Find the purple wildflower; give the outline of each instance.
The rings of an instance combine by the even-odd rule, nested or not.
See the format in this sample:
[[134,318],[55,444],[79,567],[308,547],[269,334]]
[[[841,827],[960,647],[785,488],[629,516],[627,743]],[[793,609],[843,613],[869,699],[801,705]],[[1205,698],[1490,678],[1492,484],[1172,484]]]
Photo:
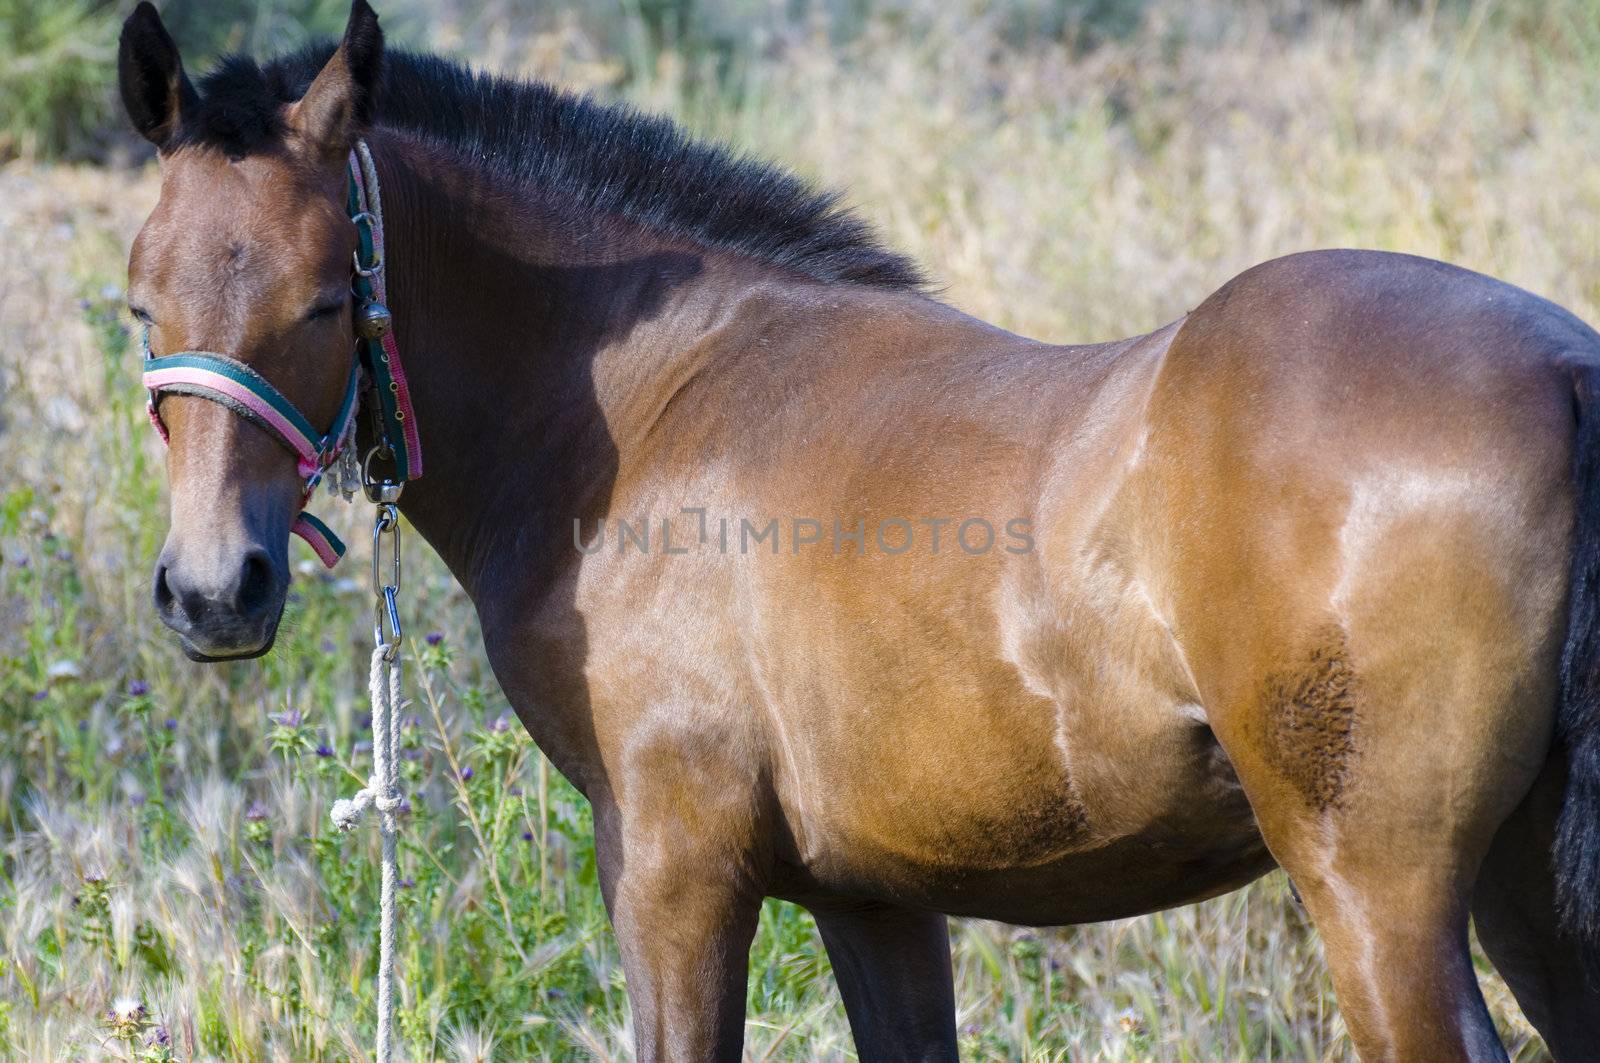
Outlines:
[[245,814],[246,820],[250,822],[259,822],[266,819],[268,815],[268,811],[265,805],[261,801],[257,800],[251,803]]
[[444,636],[443,632],[436,631],[428,633],[425,637],[426,643],[430,646],[437,646],[442,643]]
[[130,681],[127,687],[127,694],[131,697],[137,698],[142,697],[148,694],[150,689],[148,683],[141,679],[135,679]]
[[471,767],[465,767],[461,769],[460,776],[464,782],[473,778],[475,773]]
[[488,729],[493,732],[504,733],[510,729],[510,715],[508,711],[502,711],[497,718],[489,723]]
[[397,885],[402,889],[409,889],[415,887],[415,879],[408,877],[403,877],[398,880]]
[[164,722],[164,726],[167,731],[175,731],[178,726],[178,721],[174,718],[169,717]]
[[412,805],[409,799],[401,798],[397,806],[397,811],[402,814],[409,814],[412,810]]
[[292,728],[300,726],[303,718],[299,710],[291,708],[280,714],[273,715],[269,717],[273,722],[281,726]]
[[315,755],[321,758],[328,758],[334,756],[334,750],[325,743],[319,743],[315,749]]
[[529,830],[524,830],[521,836],[524,841],[531,842],[534,840],[534,834]]
[[106,1013],[106,1020],[116,1030],[125,1035],[136,1033],[146,1014],[146,1009],[138,1000],[124,997],[116,999]]
[[366,713],[361,716],[359,723],[360,730],[371,730],[373,718],[371,713]]
[[142,807],[147,801],[147,796],[142,792],[134,792],[130,797],[130,803],[135,807]]
[[171,1039],[168,1029],[163,1025],[156,1025],[146,1036],[144,1042],[147,1047],[166,1047],[171,1045]]
[[39,702],[45,700],[48,696],[48,691],[44,690],[38,690],[32,696],[32,701]]

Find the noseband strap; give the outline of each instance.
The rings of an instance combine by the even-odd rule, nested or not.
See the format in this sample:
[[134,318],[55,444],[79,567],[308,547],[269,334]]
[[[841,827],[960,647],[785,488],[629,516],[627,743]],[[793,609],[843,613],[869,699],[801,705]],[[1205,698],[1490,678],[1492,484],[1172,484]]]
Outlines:
[[298,409],[274,386],[248,366],[229,357],[208,352],[192,351],[147,360],[143,380],[150,391],[195,395],[221,404],[273,435],[299,458],[299,473],[310,478],[331,462],[351,421],[356,405],[360,372],[352,372],[340,410],[327,434],[318,434]]
[[[360,244],[351,278],[359,322],[381,321],[380,328],[360,328],[345,395],[329,429],[320,433],[287,397],[251,367],[227,355],[204,351],[186,351],[154,358],[149,349],[147,328],[144,337],[144,384],[149,392],[149,417],[164,441],[169,437],[159,413],[159,397],[165,393],[192,395],[218,403],[266,431],[296,456],[300,475],[305,477],[303,505],[327,470],[353,441],[353,427],[364,378],[368,383],[379,437],[376,452],[394,463],[393,484],[403,484],[422,475],[421,452],[408,389],[384,301],[383,225],[376,171],[365,143],[360,141],[350,157],[348,211],[357,226]],[[334,567],[346,547],[324,522],[302,510],[291,530],[306,540],[327,567]]]

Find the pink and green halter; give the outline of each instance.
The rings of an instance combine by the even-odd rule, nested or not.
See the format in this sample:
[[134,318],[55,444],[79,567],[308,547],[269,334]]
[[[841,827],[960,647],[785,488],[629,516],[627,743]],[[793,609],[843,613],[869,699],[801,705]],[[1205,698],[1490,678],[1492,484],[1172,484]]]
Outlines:
[[[268,432],[297,457],[299,474],[305,477],[303,505],[346,446],[352,442],[352,427],[365,383],[380,433],[378,449],[394,465],[393,483],[403,484],[422,475],[421,451],[409,393],[392,328],[375,338],[358,336],[345,395],[330,427],[320,432],[277,388],[245,363],[226,355],[207,351],[185,351],[159,357],[150,354],[147,328],[143,340],[145,359],[143,382],[148,390],[150,419],[165,442],[168,434],[158,410],[163,393],[191,394],[219,403]],[[359,306],[387,304],[381,201],[370,156],[362,143],[350,155],[347,209],[360,234],[351,287]],[[306,540],[327,567],[334,567],[346,548],[328,526],[308,511],[300,512],[292,531]]]

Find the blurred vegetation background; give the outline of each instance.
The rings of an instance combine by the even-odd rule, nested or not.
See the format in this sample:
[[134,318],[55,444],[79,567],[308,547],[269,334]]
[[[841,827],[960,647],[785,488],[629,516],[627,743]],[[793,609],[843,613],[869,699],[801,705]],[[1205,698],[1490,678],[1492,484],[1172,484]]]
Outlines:
[[[953,305],[1024,333],[1064,343],[1131,335],[1171,321],[1242,269],[1271,256],[1318,246],[1361,245],[1431,255],[1497,275],[1600,319],[1600,0],[590,0],[386,0],[378,5],[391,41],[647,107],[836,187],[936,277]],[[0,0],[0,1057],[24,1059],[365,1060],[375,953],[376,835],[333,836],[326,809],[366,777],[371,737],[362,715],[367,599],[360,586],[363,508],[322,506],[357,554],[331,576],[292,543],[297,578],[277,652],[261,662],[202,669],[182,660],[149,612],[147,581],[167,526],[161,451],[147,425],[123,294],[127,245],[156,198],[155,167],[114,106],[114,41],[132,0]],[[434,557],[410,537],[405,601],[415,645],[407,742],[402,1032],[412,1059],[629,1059],[623,980],[595,886],[587,809],[513,726],[481,655],[472,610]],[[1226,898],[1142,919],[1045,932],[966,921],[952,926],[963,1057],[976,1060],[1346,1060],[1351,1054],[1312,931],[1278,874]],[[751,1060],[853,1059],[842,1010],[809,918],[776,902],[767,907],[752,959],[747,1038]],[[192,72],[228,50],[270,54],[343,27],[345,0],[170,0],[162,9]],[[1500,981],[1479,958],[1485,993],[1516,1059],[1546,1057]]]
[[[665,56],[687,66],[686,82],[700,92],[737,92],[742,77],[794,44],[824,38],[833,46],[848,47],[874,31],[919,39],[955,23],[977,23],[983,42],[1018,49],[1065,46],[1078,54],[1108,41],[1127,40],[1144,26],[1151,6],[1159,6],[1173,46],[1220,31],[1229,4],[1201,4],[1186,18],[1181,4],[1154,5],[1154,0],[967,0],[942,5],[919,0],[606,0],[583,4],[521,0],[389,0],[380,11],[392,45],[448,51],[479,60],[551,34],[564,35],[578,52],[607,61],[607,86],[620,90],[653,76]],[[113,102],[116,34],[131,5],[121,0],[0,0],[0,154],[102,159],[113,147],[132,148]],[[340,33],[349,10],[344,0],[170,0],[161,11],[194,72],[226,52],[268,53]],[[1487,32],[1513,32],[1565,53],[1598,58],[1592,4],[1533,0],[1322,0],[1329,9],[1408,9],[1423,18],[1471,16],[1495,23]],[[1274,30],[1293,36],[1316,23],[1315,1],[1244,2],[1267,12]]]
[[[823,32],[835,44],[857,39],[870,23],[920,35],[938,14],[934,6],[902,0],[616,0],[584,5],[503,0],[393,0],[380,10],[391,44],[481,56],[483,49],[557,32],[581,36],[586,51],[614,62],[613,86],[620,87],[647,75],[666,53],[690,63],[699,88],[728,88],[742,68],[782,47],[786,38]],[[116,34],[131,5],[119,0],[0,0],[0,151],[53,157],[100,158],[115,146],[129,149],[113,100]],[[283,50],[340,33],[349,10],[344,0],[174,0],[161,6],[164,20],[182,45],[191,72],[225,53]],[[1082,46],[1133,31],[1148,0],[1003,0],[994,4],[972,4],[1009,42],[1069,38]]]

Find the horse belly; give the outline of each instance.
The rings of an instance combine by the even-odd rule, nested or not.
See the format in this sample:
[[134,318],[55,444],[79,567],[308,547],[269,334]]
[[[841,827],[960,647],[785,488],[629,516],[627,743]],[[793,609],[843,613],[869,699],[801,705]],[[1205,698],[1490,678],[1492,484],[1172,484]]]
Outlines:
[[938,736],[899,735],[892,748],[869,755],[876,770],[838,773],[827,802],[814,802],[794,833],[800,844],[786,896],[811,892],[872,898],[963,915],[1038,925],[1059,925],[1126,916],[1201,899],[1241,886],[1273,866],[1230,765],[1203,722],[1176,710],[1163,734],[1144,733],[1143,754],[1104,764],[1103,754],[1062,747],[1053,713],[1018,713],[1007,726],[991,726],[990,713],[968,711],[964,716],[978,725],[964,728],[957,717],[940,716]]

